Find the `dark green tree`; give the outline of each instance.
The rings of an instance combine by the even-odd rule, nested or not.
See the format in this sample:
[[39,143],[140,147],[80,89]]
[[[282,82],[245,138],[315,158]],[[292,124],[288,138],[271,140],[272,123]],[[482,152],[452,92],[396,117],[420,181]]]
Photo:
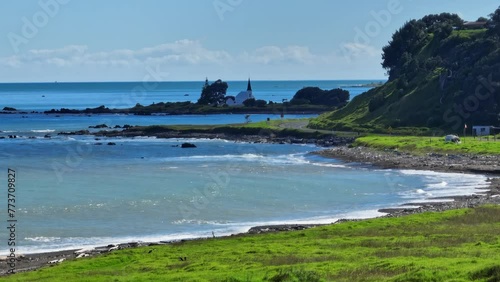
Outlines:
[[258,101],[257,99],[255,103],[257,107],[265,107],[267,105],[267,101],[259,99]]
[[459,16],[455,14],[445,13],[435,14],[425,16],[420,20],[424,23],[426,28],[426,32],[431,33],[441,32],[440,31],[443,27],[448,25],[452,28],[454,27],[458,29],[462,27],[464,22]]
[[225,96],[228,88],[228,84],[220,79],[209,85],[207,79],[204,86],[202,89],[202,93],[197,103],[201,105],[215,105],[224,104],[225,100]]
[[246,107],[252,107],[256,106],[256,99],[252,98],[248,99],[244,101],[243,100],[243,105]]
[[426,30],[426,24],[421,20],[412,20],[404,24],[404,26],[394,33],[391,40],[387,46],[383,47],[382,60],[383,58],[382,66],[386,69],[389,76],[389,80],[392,80],[398,77],[401,73],[401,69],[404,65],[409,63],[407,58],[402,56],[406,53],[412,54],[420,47],[425,44],[428,37]]
[[339,88],[330,90],[323,90],[317,87],[305,87],[297,92],[294,96],[290,102],[297,105],[304,104],[323,105],[339,107],[344,106],[350,98],[350,95],[348,91]]
[[453,27],[451,24],[447,23],[442,23],[444,24],[440,24],[434,33],[437,38],[441,40],[446,38],[450,36],[451,35],[453,31]]
[[461,28],[463,25],[463,21],[457,14],[444,13],[425,16],[419,20],[412,20],[404,24],[404,26],[394,33],[391,40],[387,46],[383,47],[382,61],[382,66],[386,69],[389,76],[389,80],[393,80],[397,78],[406,71],[408,66],[414,65],[413,58],[409,58],[408,54],[413,54],[423,46],[431,39],[430,35],[432,34],[440,40],[448,37],[452,32],[454,28]]
[[492,35],[500,36],[500,6],[494,13],[490,14],[489,29],[489,34]]

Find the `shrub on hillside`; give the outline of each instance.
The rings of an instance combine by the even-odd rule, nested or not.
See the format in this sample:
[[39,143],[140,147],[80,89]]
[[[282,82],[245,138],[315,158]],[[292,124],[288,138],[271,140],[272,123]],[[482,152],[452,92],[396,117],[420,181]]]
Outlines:
[[294,105],[302,105],[307,104],[332,106],[339,107],[343,106],[349,101],[350,95],[348,91],[339,88],[330,90],[323,90],[318,87],[305,87],[297,92],[294,96],[290,102]]

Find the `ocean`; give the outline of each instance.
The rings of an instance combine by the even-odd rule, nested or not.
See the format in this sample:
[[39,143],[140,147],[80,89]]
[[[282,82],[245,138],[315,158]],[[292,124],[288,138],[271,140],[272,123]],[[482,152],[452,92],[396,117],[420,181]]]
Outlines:
[[[93,108],[104,105],[110,108],[126,108],[133,107],[138,103],[145,105],[161,102],[180,102],[187,101],[196,102],[200,96],[205,80],[195,82],[106,82],[72,83],[0,83],[0,110],[4,107],[13,107],[19,110],[28,111],[41,111],[64,108],[78,109]],[[284,98],[290,100],[296,92],[304,87],[313,86],[328,89],[341,88],[349,91],[352,98],[370,89],[362,86],[367,84],[381,81],[363,80],[349,80],[345,81],[252,81],[253,94],[258,99],[276,102],[282,102]],[[227,95],[235,95],[247,89],[247,81],[228,81]]]
[[[377,210],[414,202],[431,201],[431,197],[444,197],[454,195],[467,195],[478,192],[477,187],[487,188],[486,176],[406,170],[384,170],[365,165],[324,158],[310,153],[321,149],[313,145],[256,144],[213,139],[104,138],[97,140],[92,136],[68,136],[56,135],[61,131],[86,129],[90,125],[105,123],[112,125],[127,123],[132,124],[181,124],[242,123],[244,115],[178,116],[157,116],[141,117],[117,115],[62,115],[58,117],[37,113],[31,114],[0,115],[0,136],[17,135],[16,139],[0,138],[0,183],[7,183],[8,169],[16,171],[15,208],[17,253],[34,253],[137,241],[161,241],[205,237],[228,235],[247,231],[251,226],[290,223],[331,223],[340,218],[366,218],[381,215]],[[0,87],[1,106],[9,106],[24,109],[42,110],[55,107],[79,108],[107,103],[129,86],[119,83],[104,93],[102,86],[87,84],[88,88],[57,91],[22,85],[17,89],[12,85]],[[7,229],[1,228],[0,254],[8,254]],[[2,184],[3,211],[7,208],[8,188]],[[26,97],[60,97],[36,103]],[[196,143],[197,148],[183,149],[177,146],[184,142]],[[2,211],[0,220],[7,224],[8,214]],[[265,119],[268,115],[252,115],[256,120]],[[341,82],[349,87],[359,82]],[[289,82],[301,86],[303,82]],[[271,93],[273,87],[262,92]],[[43,138],[48,133],[53,138]],[[108,142],[117,144],[109,147]]]

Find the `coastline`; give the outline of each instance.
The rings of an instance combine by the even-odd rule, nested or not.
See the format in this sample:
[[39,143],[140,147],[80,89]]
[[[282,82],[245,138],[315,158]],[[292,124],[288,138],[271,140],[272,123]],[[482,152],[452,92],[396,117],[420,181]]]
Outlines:
[[[379,212],[387,213],[386,217],[400,216],[430,211],[443,211],[452,209],[471,208],[486,204],[500,204],[500,165],[498,161],[498,156],[490,155],[462,154],[443,154],[429,153],[425,155],[416,155],[396,150],[380,150],[364,147],[339,146],[322,150],[313,153],[325,157],[339,159],[347,162],[356,163],[360,163],[385,169],[406,169],[421,170],[451,173],[463,173],[480,174],[493,177],[488,179],[490,184],[486,192],[480,192],[473,195],[465,196],[457,196],[438,198],[430,198],[433,202],[413,203],[403,204],[401,208],[389,208],[379,209]],[[416,208],[406,208],[405,205],[420,206]]]
[[156,111],[149,112],[131,111],[127,109],[115,109],[107,111],[90,110],[66,109],[52,110],[48,111],[36,110],[8,111],[0,110],[0,115],[25,115],[29,114],[50,115],[114,115],[118,114],[123,115],[150,116],[177,116],[184,115],[188,116],[193,115],[214,115],[237,114],[257,114],[278,115],[282,114],[287,115],[319,115],[323,113],[328,112],[330,108],[295,108],[288,107],[288,108],[279,109],[257,108],[209,108],[203,111],[178,110],[166,112]]
[[222,127],[211,129],[183,129],[183,130],[164,128],[157,128],[149,127],[150,130],[139,127],[133,127],[122,131],[101,131],[93,133],[86,131],[81,132],[59,133],[61,135],[79,135],[92,134],[97,137],[108,137],[112,138],[121,137],[131,138],[138,137],[154,137],[162,139],[221,139],[236,142],[254,143],[257,144],[261,143],[278,144],[313,144],[319,147],[341,146],[351,144],[356,139],[353,137],[343,137],[335,136],[329,133],[327,134],[316,131],[301,133],[292,129],[282,129],[278,130],[254,128],[240,128]]
[[327,149],[314,153],[323,157],[340,159],[346,162],[354,162],[367,164],[386,169],[404,169],[427,170],[442,172],[471,173],[493,175],[500,176],[500,164],[498,160],[499,156],[489,155],[465,154],[446,154],[430,153],[423,155],[416,155],[396,150],[380,150],[364,147],[356,147],[341,146]]
[[[362,147],[356,148],[350,148],[346,146],[340,146],[313,153],[326,157],[336,158],[348,162],[358,162],[387,169],[407,169],[428,170],[446,172],[472,173],[490,175],[497,177],[500,176],[500,168],[495,160],[495,156],[482,156],[472,155],[448,156],[436,154],[429,154],[425,156],[416,156],[395,151],[380,151]],[[434,202],[412,203],[413,208],[405,207],[380,209],[379,212],[387,214],[380,217],[396,217],[431,211],[436,212],[454,209],[471,208],[486,204],[500,204],[500,178],[491,178],[487,191],[468,196],[462,196],[439,198],[433,198]],[[75,249],[23,255],[18,255],[16,265],[16,272],[32,271],[42,267],[50,266],[68,260],[107,253],[117,249],[131,248],[143,246],[167,245],[178,241],[161,241],[157,242],[126,243],[79,250]],[[256,226],[241,234],[257,234],[262,233],[301,230],[322,225],[322,224],[286,224],[282,225]],[[0,262],[0,276],[6,275],[8,268],[5,257],[1,257]],[[342,222],[362,219],[341,219],[331,224],[337,224]],[[208,238],[199,238],[194,240],[205,240]]]

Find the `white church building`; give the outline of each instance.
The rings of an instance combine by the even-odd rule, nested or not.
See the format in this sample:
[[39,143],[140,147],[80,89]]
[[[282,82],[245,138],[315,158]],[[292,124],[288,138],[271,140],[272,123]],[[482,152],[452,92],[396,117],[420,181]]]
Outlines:
[[240,106],[244,105],[243,102],[249,99],[256,99],[253,95],[252,90],[250,79],[248,81],[247,91],[242,91],[234,97],[232,96],[227,96],[226,103],[227,105],[232,106]]

